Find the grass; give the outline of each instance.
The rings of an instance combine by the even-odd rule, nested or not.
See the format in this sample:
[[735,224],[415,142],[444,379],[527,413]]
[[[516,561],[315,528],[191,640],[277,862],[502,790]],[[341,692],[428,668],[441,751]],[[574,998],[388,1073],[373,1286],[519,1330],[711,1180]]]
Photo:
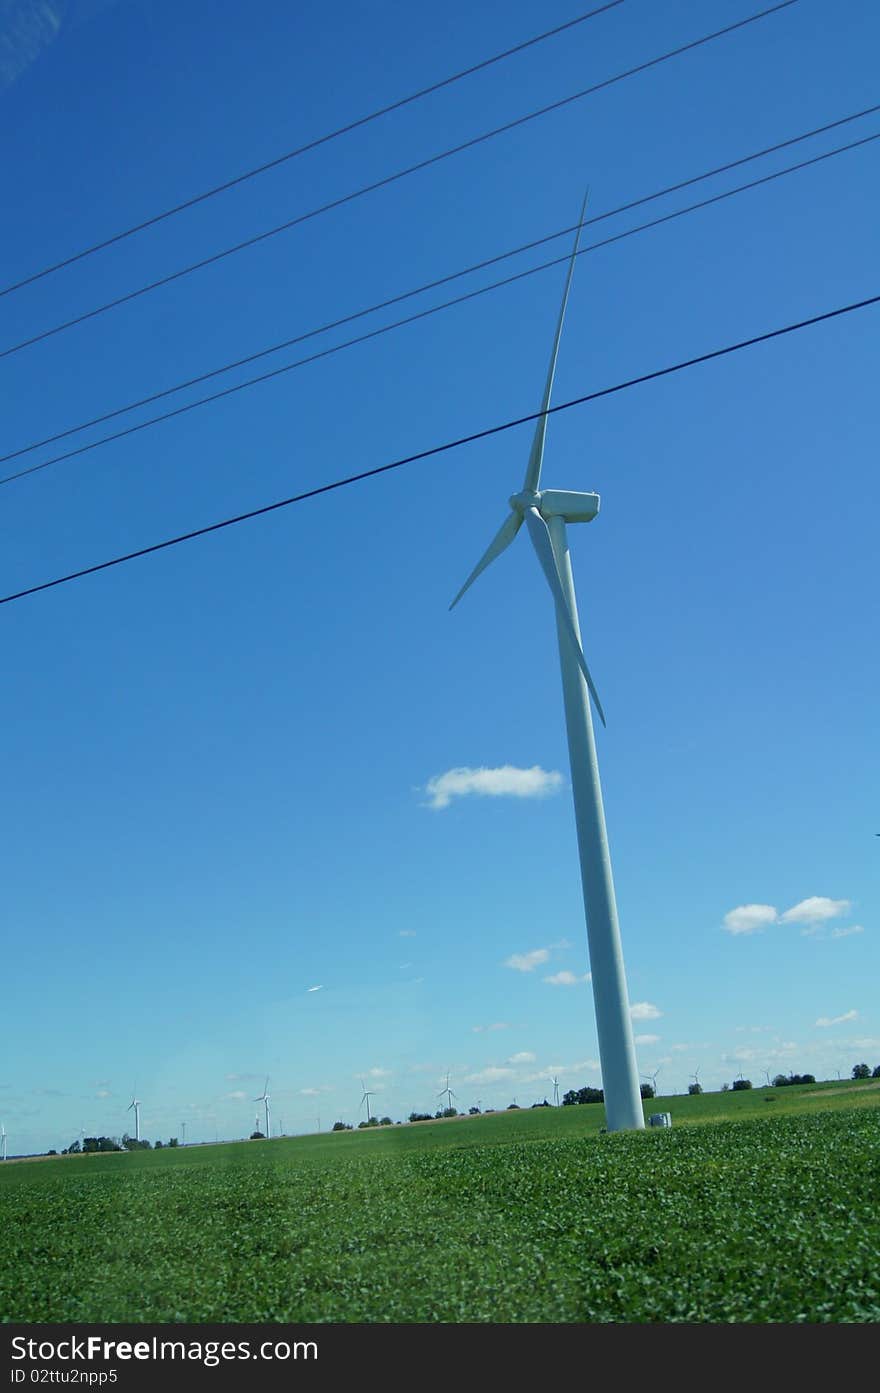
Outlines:
[[828,1085],[656,1100],[645,1109],[673,1112],[673,1129],[607,1136],[601,1106],[525,1111],[458,1121],[258,1143],[53,1160],[0,1167],[0,1230],[4,1235],[0,1314],[10,1321],[429,1322],[876,1322],[880,1317],[880,1205],[880,1092],[862,1085]]

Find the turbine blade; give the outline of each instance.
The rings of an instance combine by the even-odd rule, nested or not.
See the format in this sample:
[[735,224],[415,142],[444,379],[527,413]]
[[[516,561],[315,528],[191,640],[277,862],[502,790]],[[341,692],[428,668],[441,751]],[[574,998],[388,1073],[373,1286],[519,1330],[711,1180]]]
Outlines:
[[606,724],[603,709],[576,633],[571,613],[562,587],[547,525],[536,508],[529,508],[525,516],[528,529],[540,563],[553,595],[558,613],[574,647],[575,655],[586,682],[602,724]]
[[512,511],[496,534],[483,556],[455,597],[449,607],[450,611],[454,608],[467,590],[478,577],[511,543],[517,534],[522,523],[521,514]]
[[[546,413],[549,408],[563,324],[569,296],[575,261],[578,252],[581,229],[586,209],[589,189],[585,194],[568,269],[566,281],[541,409],[542,413]],[[538,419],[523,486],[524,491],[537,491],[539,487],[547,424],[547,414],[542,414]]]

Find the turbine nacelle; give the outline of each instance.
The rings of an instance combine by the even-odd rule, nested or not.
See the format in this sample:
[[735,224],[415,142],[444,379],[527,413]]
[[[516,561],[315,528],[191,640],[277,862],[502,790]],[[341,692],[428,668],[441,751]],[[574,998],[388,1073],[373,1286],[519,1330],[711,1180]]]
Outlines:
[[586,493],[564,490],[545,490],[538,492],[526,489],[510,497],[509,502],[511,509],[522,518],[530,508],[535,508],[545,520],[554,517],[561,517],[566,523],[588,522],[593,520],[599,512],[600,498],[596,493]]

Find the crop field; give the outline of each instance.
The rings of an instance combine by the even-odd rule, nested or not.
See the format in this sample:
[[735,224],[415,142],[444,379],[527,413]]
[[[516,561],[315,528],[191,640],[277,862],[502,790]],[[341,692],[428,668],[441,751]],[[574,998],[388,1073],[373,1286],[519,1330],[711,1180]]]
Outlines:
[[4,1257],[0,1273],[0,1315],[8,1322],[877,1322],[880,1315],[880,1090],[846,1084],[659,1099],[645,1109],[672,1111],[673,1129],[607,1136],[601,1105],[548,1109],[314,1137],[0,1165],[0,1220]]

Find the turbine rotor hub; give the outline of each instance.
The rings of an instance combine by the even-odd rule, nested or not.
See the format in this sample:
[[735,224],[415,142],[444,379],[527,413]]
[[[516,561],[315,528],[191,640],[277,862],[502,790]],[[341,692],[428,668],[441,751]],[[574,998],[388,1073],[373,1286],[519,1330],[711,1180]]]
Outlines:
[[510,497],[509,502],[511,509],[523,516],[528,509],[534,507],[540,511],[541,493],[530,490],[523,490],[523,491]]

